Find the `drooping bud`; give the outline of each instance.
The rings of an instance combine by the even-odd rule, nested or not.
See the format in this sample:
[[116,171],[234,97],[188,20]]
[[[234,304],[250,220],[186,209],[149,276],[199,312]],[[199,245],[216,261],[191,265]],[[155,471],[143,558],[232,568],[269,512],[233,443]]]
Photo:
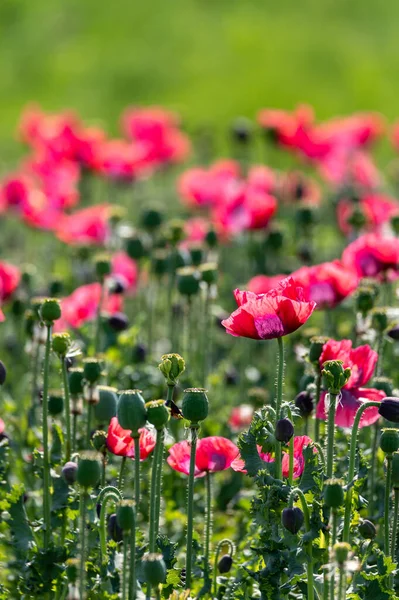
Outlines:
[[77,476],[77,471],[78,467],[77,464],[71,461],[68,461],[63,467],[61,473],[64,480],[68,485],[72,485],[76,482]]
[[131,437],[139,437],[139,429],[143,428],[147,421],[147,412],[145,406],[145,402],[140,390],[128,390],[121,393],[119,399],[117,407],[117,413],[118,421],[122,428],[129,430],[131,430]]
[[299,409],[300,413],[303,418],[308,418],[312,413],[314,409],[314,404],[312,395],[306,391],[302,391],[296,396],[295,401],[295,406]]
[[382,430],[380,438],[380,447],[383,452],[387,454],[391,454],[399,449],[399,430],[392,428],[386,428]]
[[52,341],[52,348],[55,353],[61,358],[65,358],[65,357],[69,350],[71,345],[71,339],[69,334],[65,332],[66,333],[57,333],[53,334]]
[[233,558],[230,554],[226,554],[222,556],[218,562],[218,563],[217,567],[220,574],[225,574],[229,572],[230,572],[233,562]]
[[398,341],[399,339],[399,324],[397,324],[395,325],[387,331],[387,336],[394,341]]
[[282,514],[282,525],[289,531],[293,534],[297,534],[301,528],[304,522],[304,515],[301,509],[297,507],[287,508],[283,509]]
[[148,422],[154,426],[157,430],[161,430],[168,422],[170,418],[170,412],[164,400],[160,399],[148,402],[147,402],[145,406],[147,411],[147,416]]
[[111,419],[116,415],[118,398],[117,395],[117,389],[112,387],[106,386],[97,386],[97,391],[99,395],[99,402],[95,405],[94,409],[94,413],[96,421],[108,425]]
[[151,586],[155,587],[165,582],[166,576],[166,567],[165,563],[161,554],[147,554],[143,556],[142,562],[144,573],[145,581]]
[[360,522],[360,523],[358,528],[361,535],[364,539],[374,539],[376,535],[376,528],[374,524],[370,521],[365,519]]
[[294,434],[294,427],[291,421],[287,418],[282,418],[284,419],[280,419],[276,422],[275,433],[275,437],[279,442],[287,444]]
[[201,388],[189,388],[184,391],[182,403],[182,413],[184,418],[193,424],[197,424],[202,421],[205,420],[208,415],[209,406],[209,402],[206,394],[206,390]]
[[116,515],[117,523],[124,533],[128,532],[134,529],[135,523],[134,502],[131,500],[122,500],[119,505],[117,509]]
[[329,392],[336,395],[340,393],[341,390],[348,381],[350,377],[351,373],[351,368],[343,368],[343,361],[339,360],[330,360],[323,363],[323,367],[322,374],[325,380],[326,386]]
[[61,315],[61,309],[59,301],[55,298],[45,298],[41,304],[40,309],[40,315],[43,321],[47,324],[51,324],[56,320],[60,319]]
[[95,487],[99,482],[101,475],[100,457],[97,452],[90,451],[86,451],[81,453],[78,464],[77,475],[77,483],[86,489]]
[[324,487],[323,494],[324,492],[324,502],[327,507],[331,508],[336,509],[343,505],[344,501],[344,482],[340,479],[335,479],[333,478],[326,481]]
[[395,397],[387,397],[382,400],[378,409],[379,414],[384,418],[394,423],[399,423],[399,398]]
[[164,376],[166,380],[167,386],[175,386],[178,382],[179,378],[185,370],[185,361],[180,355],[175,353],[165,354],[161,357],[161,362],[158,366],[159,369]]
[[121,542],[123,538],[123,532],[120,526],[118,525],[117,520],[117,516],[115,513],[110,515],[108,519],[107,528],[108,534],[111,539],[116,542]]

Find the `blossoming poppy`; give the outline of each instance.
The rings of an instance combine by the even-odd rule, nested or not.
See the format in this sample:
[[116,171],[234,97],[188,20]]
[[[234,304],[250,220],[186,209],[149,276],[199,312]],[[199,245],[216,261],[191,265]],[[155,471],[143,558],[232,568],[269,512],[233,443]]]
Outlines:
[[244,429],[250,425],[254,412],[254,408],[250,405],[246,404],[242,404],[233,408],[228,422],[230,426],[233,431],[240,431]]
[[[346,340],[338,341],[330,340],[324,345],[319,361],[321,369],[324,362],[330,360],[343,360],[343,367],[351,367],[351,376],[341,392],[341,396],[337,405],[335,421],[336,425],[345,428],[352,427],[358,407],[367,400],[380,401],[387,395],[382,391],[372,388],[361,387],[368,383],[373,375],[379,355],[368,345],[352,348],[352,340]],[[379,419],[378,407],[370,407],[365,410],[360,421],[360,427],[371,425]],[[323,392],[316,409],[316,419],[326,419],[328,396],[327,392]]]
[[309,301],[314,301],[319,309],[333,308],[354,292],[358,284],[358,278],[356,273],[352,270],[342,265],[340,261],[334,260],[309,267],[305,266],[292,273],[291,276],[298,285],[302,286],[305,299]]
[[195,167],[187,170],[180,177],[178,181],[178,192],[184,203],[190,207],[209,207],[216,206],[221,203],[224,197],[228,197],[237,187],[240,174],[240,167],[234,160],[219,160],[212,165],[209,169]]
[[21,274],[19,269],[13,265],[4,261],[0,261],[0,301],[6,301],[14,292],[17,288],[19,284],[21,278]]
[[[123,429],[119,424],[117,417],[113,417],[110,422],[108,429],[106,442],[108,450],[116,455],[135,459],[134,441],[131,435],[131,431]],[[154,433],[146,428],[139,429],[140,437],[139,436],[140,453],[140,461],[145,460],[153,452],[156,442],[156,437]]]
[[398,277],[399,273],[398,269],[399,259],[399,240],[393,237],[387,238],[377,234],[371,233],[362,236],[347,246],[342,255],[342,263],[346,266],[356,271],[359,277],[374,277],[382,280],[387,277],[390,279]]
[[381,177],[377,167],[369,154],[363,151],[354,151],[342,146],[339,150],[337,149],[323,160],[318,162],[318,170],[320,174],[327,183],[337,186],[342,187],[349,185],[364,190],[371,190],[377,188],[381,182]]
[[[197,442],[195,469],[195,477],[203,477],[207,472],[212,473],[228,469],[238,454],[238,449],[236,445],[228,439],[220,436],[213,436],[202,438]],[[169,455],[167,459],[168,464],[176,471],[189,475],[191,446],[186,440],[175,444],[169,449]]]
[[[365,218],[365,229],[376,233],[381,232],[382,226],[390,221],[393,216],[399,214],[399,202],[395,199],[385,195],[372,193],[364,196],[360,198],[358,205],[362,212]],[[337,205],[337,215],[339,227],[346,235],[350,234],[353,229],[349,222],[354,209],[354,203],[346,199],[341,199]]]
[[236,336],[257,339],[272,339],[284,336],[295,331],[308,320],[316,306],[315,302],[305,300],[302,287],[298,286],[292,278],[288,277],[267,293],[258,295],[251,292],[235,290],[234,294],[239,308],[231,314],[229,318],[222,321],[222,325],[226,328],[227,333]]
[[[55,330],[60,331],[72,328],[78,329],[87,322],[95,319],[102,292],[100,283],[96,282],[95,283],[84,285],[79,287],[71,294],[61,300],[62,317],[55,324]],[[106,289],[105,294],[103,299],[102,310],[110,315],[121,312],[123,308],[123,297],[119,294],[109,294]]]
[[112,214],[112,207],[106,204],[94,206],[80,210],[68,215],[63,215],[58,221],[56,231],[57,237],[62,241],[71,245],[103,245],[109,237],[110,233],[109,220]]
[[123,251],[119,251],[114,254],[111,259],[112,271],[112,276],[117,278],[123,285],[126,291],[134,291],[137,285],[138,279],[138,268],[136,262],[132,259]]

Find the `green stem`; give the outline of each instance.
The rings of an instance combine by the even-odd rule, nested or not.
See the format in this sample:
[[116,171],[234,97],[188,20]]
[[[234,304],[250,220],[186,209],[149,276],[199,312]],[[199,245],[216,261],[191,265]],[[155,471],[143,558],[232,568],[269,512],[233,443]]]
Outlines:
[[40,357],[40,345],[38,341],[35,342],[33,365],[32,377],[32,381],[31,402],[32,426],[36,425],[36,420],[38,389],[38,380]]
[[210,541],[212,526],[212,486],[211,475],[208,471],[206,474],[206,513],[205,536],[204,545],[205,549],[204,566],[204,580],[205,584],[210,583],[209,558],[210,560]]
[[380,427],[378,420],[373,426],[373,438],[371,458],[370,477],[369,502],[369,506],[368,511],[371,518],[374,513],[374,506],[375,486],[376,474],[378,462],[377,457],[379,434]]
[[135,470],[135,495],[136,511],[140,510],[139,509],[140,499],[140,449],[139,436],[134,437],[134,446],[135,456],[134,460]]
[[[278,344],[278,369],[277,386],[276,409],[276,423],[280,418],[281,409],[282,403],[283,390],[284,368],[284,350],[283,337],[277,338]],[[276,441],[275,448],[275,475],[276,479],[282,479],[282,463],[281,446],[280,442]]]
[[328,415],[327,438],[327,455],[326,474],[327,478],[331,478],[333,476],[334,468],[334,448],[335,426],[335,419],[336,409],[338,394],[334,394],[330,392],[328,395],[329,401]]
[[71,432],[71,424],[70,401],[70,395],[66,362],[64,357],[61,359],[62,363],[62,374],[64,391],[65,411],[66,432],[65,447],[65,454],[66,462],[70,461],[71,453],[72,449]]
[[193,507],[194,485],[195,461],[199,425],[191,423],[190,425],[191,435],[191,443],[190,464],[188,484],[187,505],[187,537],[186,560],[186,578],[185,589],[191,589],[192,554],[193,530]]
[[80,595],[80,600],[84,600],[85,592],[85,551],[86,529],[86,508],[87,494],[86,490],[81,490],[80,497],[80,547],[81,545],[80,552],[81,552],[80,559],[80,578],[79,585]]
[[290,485],[292,486],[293,482],[294,459],[294,436],[292,436],[289,442],[289,475],[288,480]]
[[156,442],[153,456],[152,465],[150,496],[150,507],[149,515],[150,513],[149,534],[149,549],[150,553],[155,553],[156,537],[156,515],[157,493],[157,474],[159,466],[159,456],[161,448],[162,440],[161,430],[157,430],[156,435]]
[[87,416],[87,429],[86,433],[87,441],[87,447],[90,447],[91,435],[91,430],[92,414],[93,406],[91,398],[92,392],[93,394],[93,389],[91,388],[90,392],[90,396],[88,401]]
[[121,492],[123,491],[124,478],[124,474],[126,463],[126,456],[123,456],[122,458],[119,475],[118,482],[118,487]]
[[350,445],[349,462],[347,481],[347,485],[348,487],[345,500],[345,509],[343,535],[343,541],[349,543],[352,496],[352,488],[351,484],[355,473],[355,462],[356,456],[357,438],[360,421],[364,411],[370,407],[379,407],[381,403],[373,401],[368,401],[361,405],[357,410],[352,429]]
[[136,512],[134,507],[134,523],[133,527],[131,531],[130,544],[130,561],[129,584],[129,600],[136,600],[136,589],[137,585],[136,581]]
[[[333,548],[337,541],[338,523],[338,515],[337,511],[333,508],[332,515],[332,531],[331,548]],[[335,600],[335,566],[330,577],[330,600]]]
[[234,549],[235,551],[234,544],[228,539],[223,539],[218,543],[216,547],[214,564],[213,575],[213,598],[217,598],[217,572],[219,555],[221,550],[224,545],[228,545],[230,549],[230,556],[234,556]]
[[72,429],[72,451],[74,452],[76,447],[76,443],[77,425],[77,416],[79,416],[75,413],[73,414]]
[[102,464],[101,483],[101,488],[104,488],[106,483],[106,472],[107,456],[105,451],[102,455]]
[[395,487],[394,490],[394,517],[392,533],[391,544],[391,557],[394,563],[396,561],[396,554],[397,532],[398,523],[399,503],[399,488]]
[[161,437],[161,441],[159,453],[158,458],[157,475],[156,490],[156,498],[155,521],[155,543],[158,537],[159,529],[160,516],[161,508],[162,486],[163,461],[164,451],[164,447],[165,429],[163,428],[160,433]]
[[100,349],[101,335],[101,313],[104,297],[104,281],[101,281],[100,286],[101,284],[101,289],[99,302],[97,310],[96,323],[95,328],[94,351],[94,355],[97,355]]
[[50,353],[52,330],[52,326],[47,323],[47,335],[45,349],[44,366],[43,389],[42,409],[43,413],[42,423],[43,433],[43,513],[44,535],[44,546],[47,550],[50,540],[51,530],[50,497],[50,475],[49,452],[48,414],[49,373]]
[[[314,600],[314,585],[313,562],[313,554],[312,539],[306,543],[308,555],[307,566],[307,600]],[[311,530],[310,523],[310,517],[309,508],[305,496],[302,491],[298,488],[293,488],[289,494],[288,503],[290,504],[295,496],[299,497],[304,515],[305,530],[308,534]]]
[[123,498],[122,495],[118,489],[112,486],[108,486],[103,488],[97,498],[97,503],[101,504],[100,517],[99,535],[100,539],[100,549],[102,562],[105,563],[107,562],[107,555],[106,532],[106,512],[109,501],[113,500],[116,504]]
[[391,482],[392,474],[392,455],[388,453],[386,457],[387,463],[387,467],[385,487],[384,514],[384,551],[387,556],[389,555],[390,547],[390,528],[389,524],[390,504]]
[[124,532],[123,537],[123,557],[122,580],[122,600],[127,600],[127,571],[128,559],[129,533]]
[[[315,406],[317,407],[318,404],[320,400],[321,390],[321,384],[322,378],[321,373],[319,368],[317,366],[316,383],[316,391]],[[316,413],[315,415],[315,424],[314,441],[318,443],[320,438],[320,420],[316,417]]]
[[341,600],[346,600],[346,580],[345,582],[346,575],[344,566],[340,566],[339,571],[339,594],[338,599]]

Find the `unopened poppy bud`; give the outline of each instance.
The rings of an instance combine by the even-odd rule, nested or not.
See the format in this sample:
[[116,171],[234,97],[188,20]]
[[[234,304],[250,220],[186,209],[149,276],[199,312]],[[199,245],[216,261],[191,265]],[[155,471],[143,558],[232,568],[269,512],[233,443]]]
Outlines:
[[216,283],[218,274],[217,267],[216,263],[204,263],[199,267],[199,271],[202,281],[209,285]]
[[303,391],[307,389],[309,385],[310,385],[314,383],[314,375],[312,374],[304,374],[301,378],[299,383],[299,387],[301,391]]
[[63,394],[60,392],[54,391],[49,392],[48,405],[48,411],[51,416],[56,416],[62,413],[64,408],[64,403]]
[[161,362],[158,366],[159,369],[164,376],[166,380],[167,385],[172,386],[176,385],[180,376],[182,375],[185,370],[185,362],[183,358],[178,354],[174,353],[164,354],[161,358]]
[[391,479],[392,485],[394,489],[399,489],[399,452],[395,451],[392,455],[391,470],[392,468]]
[[61,358],[65,357],[69,350],[71,345],[71,339],[69,333],[57,333],[53,334],[52,341],[52,348],[55,353]]
[[211,229],[207,233],[205,237],[205,241],[209,248],[214,248],[217,246],[218,242],[218,236],[215,230]]
[[111,328],[113,330],[117,332],[120,332],[125,330],[128,329],[129,325],[129,320],[126,314],[119,312],[108,317],[108,324]]
[[387,396],[391,396],[393,392],[393,388],[394,389],[392,380],[386,377],[376,377],[374,378],[373,379],[373,386],[375,389],[382,390],[386,395]]
[[295,405],[299,410],[300,413],[303,418],[308,418],[312,413],[314,409],[314,404],[312,396],[309,392],[303,391],[298,394],[295,399]]
[[208,415],[209,403],[206,393],[207,390],[200,388],[189,388],[184,391],[182,403],[182,413],[184,418],[193,424],[197,424],[202,421],[205,420]]
[[71,461],[68,461],[63,467],[61,473],[64,480],[68,485],[72,485],[76,482],[77,476],[77,471],[78,467],[76,463]]
[[284,244],[284,235],[283,230],[277,227],[273,227],[275,228],[270,229],[265,243],[266,247],[271,249],[275,251],[280,251]]
[[147,421],[147,412],[145,406],[145,402],[139,390],[128,390],[121,393],[119,399],[117,407],[117,415],[119,423],[123,429],[131,430],[131,437],[139,437],[139,430],[145,426]]
[[97,430],[94,434],[91,439],[91,443],[95,449],[97,451],[103,453],[105,452],[107,447],[106,442],[107,438],[107,434],[105,431]]
[[177,270],[177,286],[178,290],[181,295],[190,297],[198,293],[200,286],[199,274],[197,270],[191,267],[184,267]]
[[380,438],[380,447],[383,452],[387,454],[391,454],[399,449],[399,430],[392,428],[383,429]]
[[58,300],[54,298],[47,298],[43,300],[40,309],[40,315],[43,321],[50,324],[57,320],[61,318],[61,309],[60,304]]
[[60,296],[63,290],[63,283],[61,279],[53,279],[50,283],[49,288],[49,292],[51,296]]
[[165,563],[161,554],[157,554],[147,554],[143,556],[142,562],[144,573],[145,582],[154,587],[156,587],[164,582],[166,578],[166,567]]
[[388,318],[387,313],[385,308],[375,308],[372,312],[372,319],[371,324],[373,329],[380,333],[382,333],[387,329],[388,325]]
[[165,235],[169,242],[174,246],[175,246],[184,239],[185,235],[185,225],[183,220],[179,219],[173,219],[167,222]]
[[160,227],[164,220],[164,216],[161,210],[155,207],[145,208],[141,215],[140,220],[142,227],[150,232],[153,232]]
[[296,214],[296,220],[298,225],[303,228],[307,228],[313,225],[317,222],[317,212],[314,206],[309,204],[303,204],[298,206]]
[[86,358],[83,362],[83,369],[84,379],[91,385],[99,381],[102,373],[102,367],[100,361],[94,358]]
[[324,377],[328,391],[333,394],[339,394],[341,390],[348,381],[350,377],[351,373],[351,368],[343,368],[343,361],[339,360],[331,360],[323,363],[323,368],[322,373]]
[[110,420],[116,415],[118,398],[116,388],[105,386],[97,386],[97,390],[99,395],[99,402],[95,405],[94,409],[94,413],[96,421],[100,423],[109,424]]
[[288,443],[294,434],[294,427],[291,421],[287,418],[282,418],[284,419],[280,419],[276,422],[275,433],[275,437],[279,442],[284,443]]
[[145,361],[147,354],[147,349],[145,345],[141,343],[135,345],[132,350],[132,358],[133,362],[138,363],[146,362]]
[[384,418],[394,423],[399,423],[399,398],[393,397],[387,397],[382,400],[378,409],[379,414]]
[[141,236],[135,235],[126,241],[126,251],[129,257],[135,260],[139,260],[143,258],[143,257],[147,255],[147,251],[143,240]]
[[375,290],[368,286],[362,286],[357,290],[355,298],[357,311],[361,313],[364,317],[373,309],[375,305],[376,297]]
[[95,258],[95,268],[97,277],[102,280],[107,276],[111,274],[112,268],[110,258],[108,255],[103,254],[99,255]]
[[335,556],[336,561],[339,565],[343,565],[348,558],[349,554],[351,550],[351,546],[348,543],[344,542],[339,542],[334,545],[333,549]]
[[398,341],[399,339],[399,324],[398,324],[394,326],[387,331],[387,336],[391,339],[395,341]]
[[160,277],[165,274],[168,270],[168,257],[166,252],[162,249],[152,252],[152,270],[154,274]]
[[283,509],[282,514],[282,525],[289,531],[293,534],[297,534],[301,528],[304,522],[304,515],[301,509],[297,507],[287,508]]
[[66,573],[68,580],[69,583],[74,583],[76,582],[78,578],[80,561],[76,558],[69,558],[66,562]]
[[114,513],[109,516],[107,524],[107,528],[108,534],[111,539],[116,542],[121,542],[123,538],[123,531],[117,522],[117,515]]
[[332,478],[325,482],[323,491],[324,495],[324,502],[327,507],[335,509],[341,507],[344,502],[344,482],[340,479],[336,479]]
[[376,528],[374,524],[370,521],[365,519],[360,522],[360,523],[358,527],[359,531],[359,532],[364,539],[374,539],[376,535]]
[[132,500],[122,500],[119,505],[116,513],[117,523],[124,533],[130,531],[134,528],[135,524],[134,503]]
[[154,426],[158,430],[162,429],[168,422],[170,418],[170,412],[163,399],[151,401],[146,403],[147,416],[148,422]]
[[83,369],[79,368],[75,368],[70,370],[68,374],[68,379],[70,392],[72,396],[76,396],[82,394],[84,385],[83,386],[84,376]]
[[251,121],[245,117],[239,117],[233,122],[231,130],[233,140],[240,144],[245,145],[249,143],[251,139],[253,131],[253,125]]
[[224,574],[229,573],[233,564],[233,559],[231,555],[230,554],[226,554],[222,556],[218,562],[218,563],[217,567],[220,574]]
[[93,451],[86,451],[81,453],[78,464],[77,473],[77,483],[81,486],[86,489],[95,487],[99,482],[101,475],[100,457],[98,453]]
[[3,362],[3,361],[0,360],[0,385],[2,385],[4,384],[6,380],[7,372],[6,368]]
[[189,250],[192,264],[193,265],[197,267],[201,264],[203,257],[203,250],[201,246],[197,245],[198,246],[191,246]]
[[321,356],[324,346],[328,342],[329,338],[327,337],[319,336],[315,336],[310,339],[309,357],[309,361],[314,365],[318,365],[320,356]]

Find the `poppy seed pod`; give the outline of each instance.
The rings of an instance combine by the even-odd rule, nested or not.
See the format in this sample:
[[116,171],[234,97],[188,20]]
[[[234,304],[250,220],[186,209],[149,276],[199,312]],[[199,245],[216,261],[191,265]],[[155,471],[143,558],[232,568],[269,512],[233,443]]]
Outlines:
[[117,415],[119,423],[123,429],[131,430],[131,436],[136,438],[139,434],[139,430],[145,426],[147,421],[147,413],[144,399],[141,394],[140,390],[128,390],[120,393],[117,409]]
[[383,452],[387,454],[391,454],[399,449],[399,430],[392,428],[383,429],[380,438],[380,447]]
[[178,290],[181,295],[190,297],[198,293],[200,286],[199,274],[197,270],[191,267],[184,267],[177,270],[177,286]]
[[68,485],[72,485],[76,482],[77,476],[77,471],[78,467],[76,463],[71,461],[68,461],[63,467],[61,473],[64,480]]
[[364,539],[374,539],[376,535],[376,528],[374,524],[370,521],[365,519],[360,522],[360,523],[358,527],[359,531],[359,532]]
[[81,486],[86,489],[95,487],[99,482],[101,475],[100,457],[97,452],[90,451],[86,451],[81,453],[78,464],[77,473],[77,483]]
[[126,314],[119,312],[108,317],[108,324],[110,328],[116,332],[120,332],[125,330],[128,329],[129,325],[129,320]]
[[288,443],[294,434],[294,427],[291,421],[287,418],[282,418],[284,419],[280,419],[276,422],[275,433],[275,437],[279,442],[284,443]]
[[333,478],[326,481],[325,483],[323,492],[324,496],[324,502],[327,507],[335,509],[341,507],[344,502],[344,482],[340,479],[335,479]]
[[304,515],[301,509],[297,507],[287,508],[283,509],[282,514],[282,525],[289,531],[293,534],[297,534],[301,528],[304,522]]
[[52,341],[52,348],[55,353],[61,358],[65,357],[69,350],[71,345],[71,339],[69,333],[57,333],[53,334]]
[[318,365],[319,359],[322,353],[324,345],[328,342],[329,338],[321,336],[315,336],[310,339],[309,357],[309,361],[314,365]]
[[199,268],[199,270],[202,281],[209,285],[216,283],[218,274],[217,267],[216,263],[203,263]]
[[174,246],[175,246],[184,239],[185,235],[185,225],[183,220],[179,219],[173,219],[167,222],[165,235],[169,242]]
[[140,220],[142,227],[150,232],[154,231],[160,227],[164,220],[164,216],[161,210],[155,207],[151,207],[144,210],[140,216]]
[[146,582],[150,585],[156,587],[164,582],[166,578],[166,567],[165,563],[161,554],[157,554],[147,554],[143,556],[142,562],[144,573],[144,577]]
[[387,396],[391,396],[393,392],[393,384],[392,380],[386,377],[377,377],[373,378],[373,386],[375,389],[382,390],[386,395]]
[[214,248],[217,246],[218,242],[218,236],[215,230],[211,229],[207,233],[205,237],[205,241],[209,248]]
[[94,358],[86,358],[83,362],[83,370],[84,378],[90,385],[95,384],[100,379],[102,372],[101,362]]
[[314,383],[314,375],[312,374],[304,374],[301,378],[299,384],[299,389],[302,391],[307,390],[308,386]]
[[376,296],[374,289],[368,286],[363,286],[358,289],[355,297],[356,303],[356,307],[357,311],[361,313],[364,317],[373,309],[375,304]]
[[267,237],[265,242],[266,248],[269,248],[275,251],[279,251],[283,247],[284,241],[284,235],[283,230],[277,227],[273,227],[275,228],[270,229]]
[[139,343],[133,347],[132,352],[132,358],[133,362],[138,363],[146,362],[145,361],[147,354],[147,349],[145,345],[141,343]]
[[54,298],[47,298],[43,300],[43,301],[40,307],[40,315],[43,321],[50,324],[57,320],[61,318],[61,309],[60,304],[58,300]]
[[83,393],[83,382],[84,378],[83,369],[79,368],[75,368],[70,370],[68,374],[68,380],[70,392],[72,396],[76,396]]
[[372,328],[376,330],[377,332],[382,333],[387,329],[388,325],[388,316],[385,308],[375,308],[372,312],[372,317],[371,324]]
[[357,205],[352,211],[352,212],[346,221],[351,226],[356,230],[360,230],[367,223],[367,219],[363,209],[362,210],[361,206]]
[[134,503],[132,500],[122,500],[119,505],[117,509],[116,515],[117,523],[124,533],[130,531],[134,528],[135,524]]
[[193,265],[197,267],[201,264],[203,257],[203,251],[202,247],[198,245],[199,246],[191,246],[189,250],[192,264]]
[[56,416],[62,413],[64,408],[64,401],[63,396],[61,392],[50,392],[48,400],[48,411],[51,416]]
[[399,423],[399,398],[395,397],[385,397],[381,402],[378,411],[381,416],[386,419],[394,423]]
[[107,438],[107,434],[105,431],[97,430],[94,434],[91,439],[91,443],[95,449],[97,451],[102,453],[106,452],[107,444],[106,445]]
[[138,236],[133,236],[126,241],[126,251],[128,255],[131,259],[137,260],[141,259],[147,255],[147,251],[142,238]]
[[226,554],[222,556],[218,562],[218,563],[217,567],[220,574],[224,574],[230,572],[233,563],[233,559],[231,555],[230,554]]
[[244,145],[248,144],[251,140],[252,135],[253,131],[253,125],[251,121],[245,117],[238,117],[233,123],[231,129],[231,133],[234,141],[238,142],[240,144]]
[[209,403],[206,393],[207,390],[200,388],[189,388],[184,391],[182,403],[182,413],[184,418],[193,424],[197,424],[202,421],[205,420],[208,415]]
[[161,355],[161,362],[158,366],[159,369],[164,376],[166,380],[167,385],[172,386],[176,385],[180,376],[182,375],[185,370],[185,361],[179,354],[173,353]]
[[310,204],[301,204],[298,208],[296,212],[296,222],[300,227],[307,228],[313,225],[317,222],[317,212],[314,206]]
[[109,424],[110,420],[116,415],[118,398],[116,388],[105,386],[97,386],[97,391],[99,395],[99,402],[95,405],[94,409],[94,413],[96,421],[100,423]]
[[162,249],[160,249],[153,252],[151,257],[152,265],[152,270],[154,274],[160,277],[166,273],[168,269],[168,259],[166,251]]
[[95,269],[97,277],[102,281],[106,276],[110,275],[112,268],[110,258],[108,255],[98,255],[95,259]]
[[340,565],[343,565],[347,559],[351,550],[351,546],[348,543],[344,542],[339,542],[334,545],[333,549],[337,563]]
[[323,374],[328,391],[333,394],[339,394],[342,388],[348,381],[351,374],[351,368],[343,368],[343,361],[339,360],[330,360],[323,363],[323,367],[322,374]]
[[295,401],[295,406],[299,409],[300,413],[303,418],[308,418],[312,413],[314,409],[314,404],[312,396],[308,391],[302,391],[296,396]]
[[162,429],[168,422],[170,418],[170,412],[163,399],[151,401],[146,403],[147,416],[148,422],[154,426],[158,430]]
[[107,531],[109,536],[113,541],[117,542],[121,542],[123,538],[123,531],[117,522],[117,515],[114,513],[109,516],[107,524]]
[[3,362],[3,361],[0,360],[0,385],[2,385],[4,384],[6,380],[7,372],[6,368]]

